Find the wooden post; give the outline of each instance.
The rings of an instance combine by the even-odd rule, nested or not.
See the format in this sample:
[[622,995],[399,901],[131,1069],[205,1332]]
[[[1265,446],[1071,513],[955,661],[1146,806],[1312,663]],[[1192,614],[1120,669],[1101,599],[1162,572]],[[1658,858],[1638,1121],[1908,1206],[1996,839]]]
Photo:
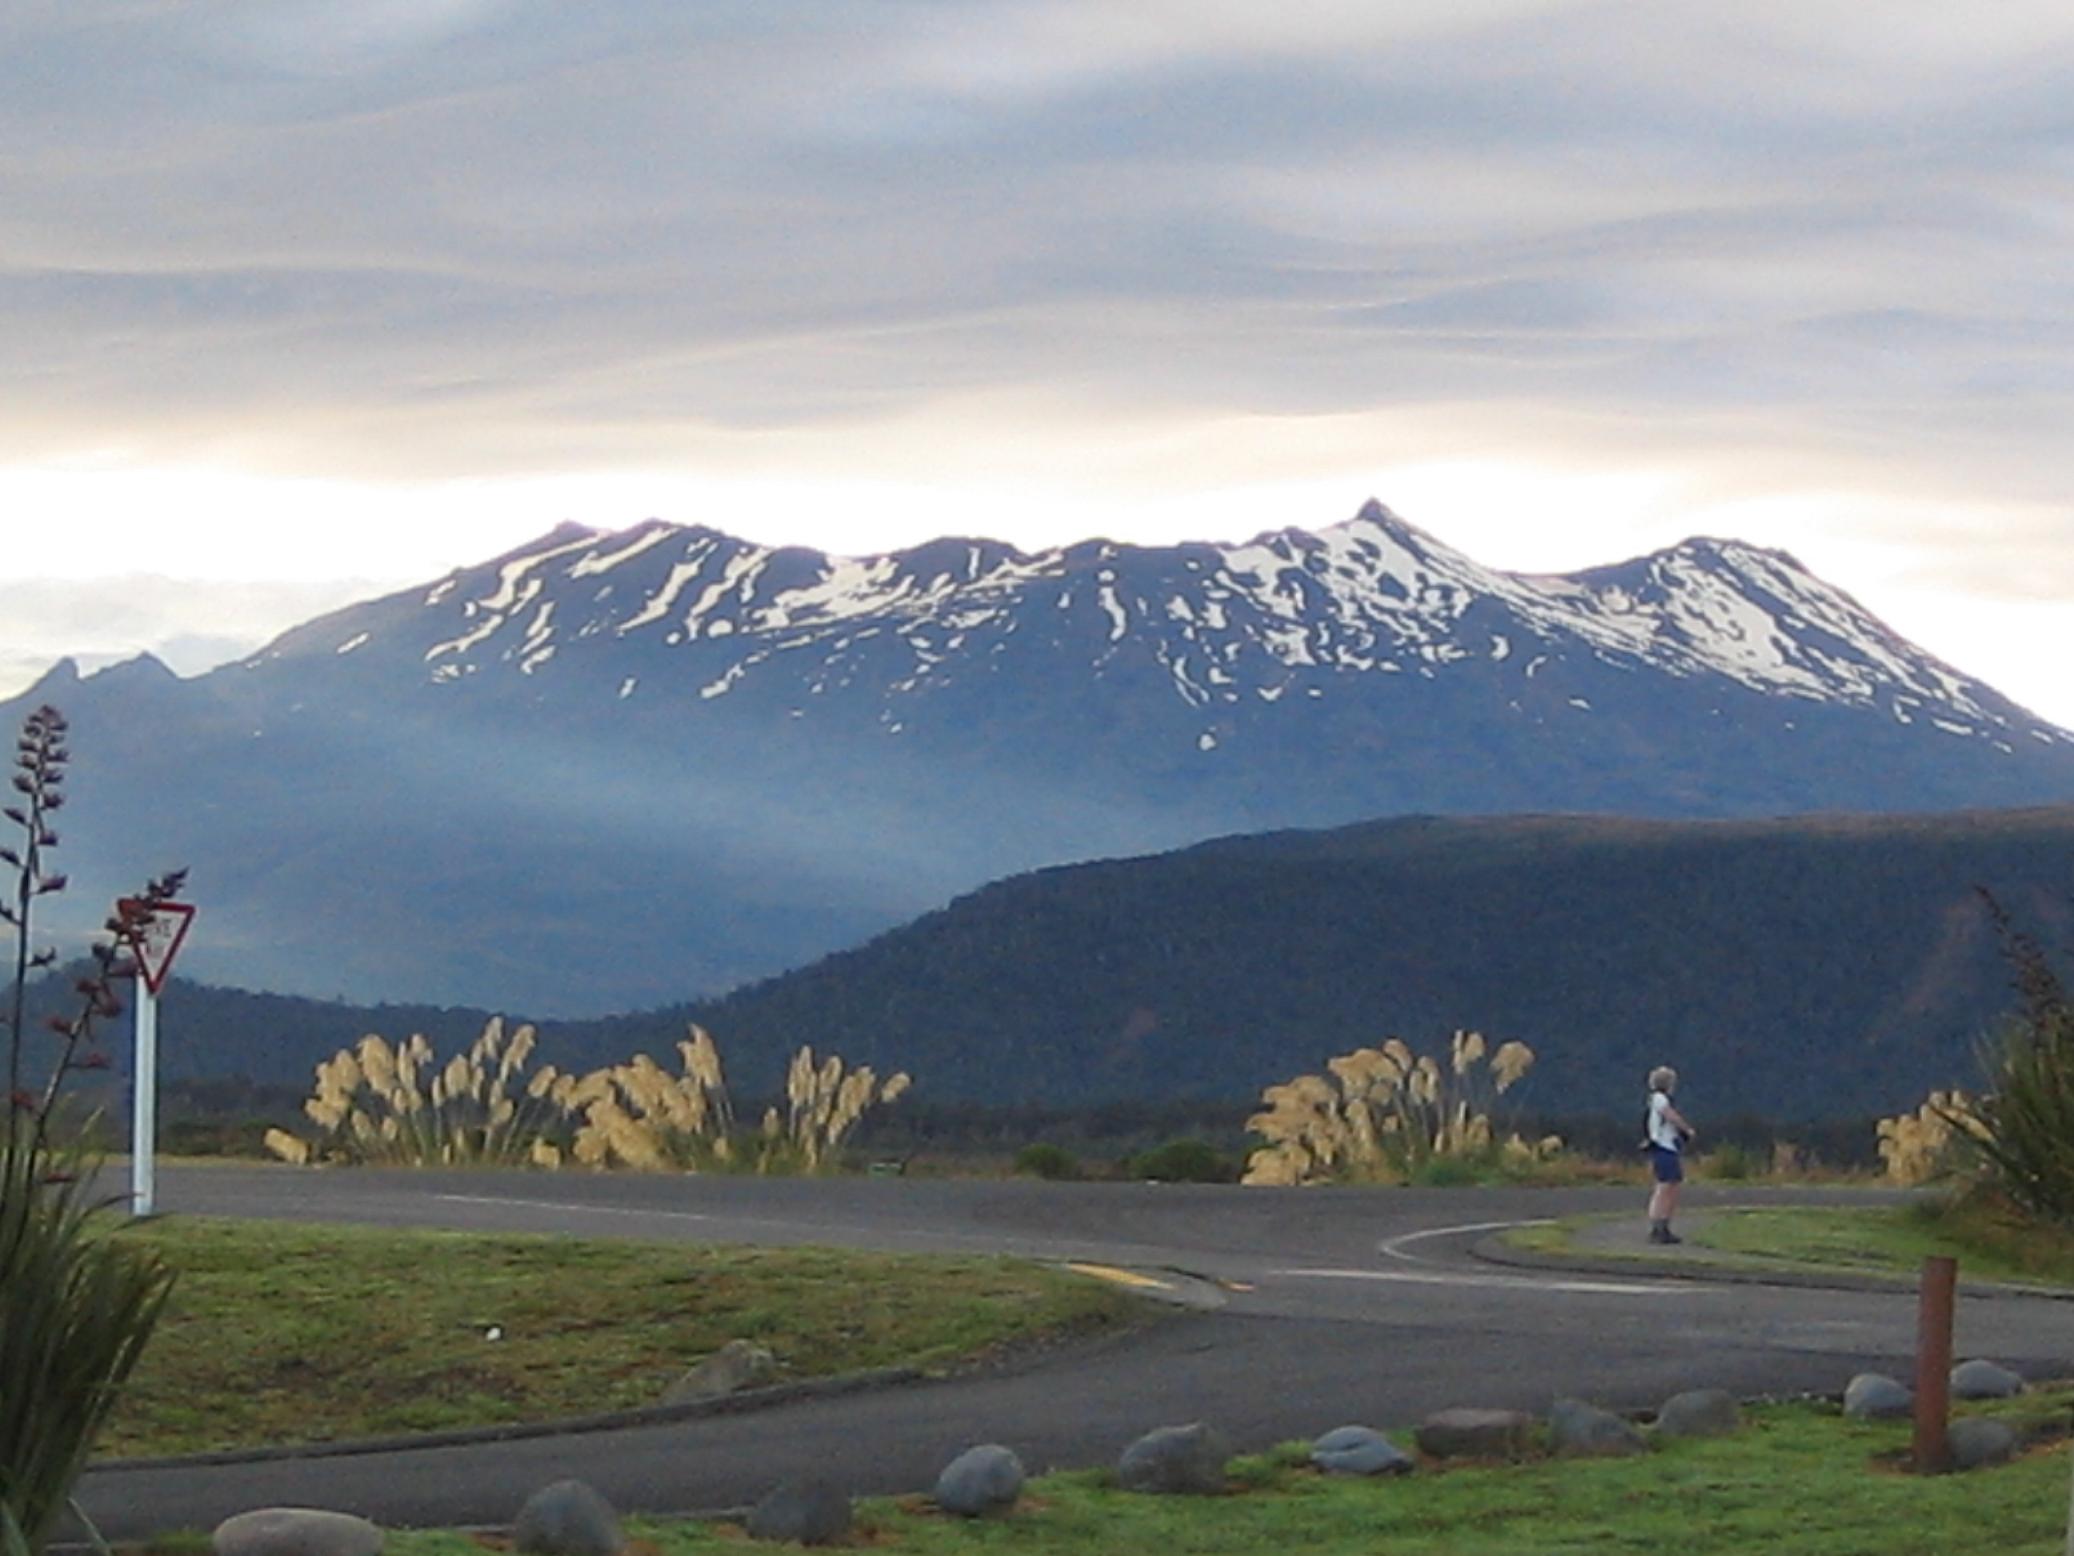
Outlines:
[[2074,1482],[2070,1482],[2069,1514],[2064,1556],[2074,1556]]
[[1952,1363],[1956,1260],[1947,1256],[1930,1256],[1923,1261],[1920,1288],[1918,1342],[1914,1402],[1913,1466],[1918,1474],[1944,1473],[1951,1467],[1948,1436],[1949,1378]]

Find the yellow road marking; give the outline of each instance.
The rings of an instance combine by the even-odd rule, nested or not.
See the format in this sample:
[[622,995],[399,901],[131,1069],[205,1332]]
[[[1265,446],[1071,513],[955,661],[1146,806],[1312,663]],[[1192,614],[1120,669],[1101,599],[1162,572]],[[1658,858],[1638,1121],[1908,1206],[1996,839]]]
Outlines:
[[1113,1266],[1080,1262],[1069,1262],[1065,1267],[1074,1272],[1132,1287],[1170,1290],[1174,1288],[1172,1283],[1136,1272]]

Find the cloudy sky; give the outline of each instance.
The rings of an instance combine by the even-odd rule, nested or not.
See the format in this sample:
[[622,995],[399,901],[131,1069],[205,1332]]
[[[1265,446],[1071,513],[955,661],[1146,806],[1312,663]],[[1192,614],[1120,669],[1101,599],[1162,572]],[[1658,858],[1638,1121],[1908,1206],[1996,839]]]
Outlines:
[[1614,560],[1700,532],[1785,546],[1930,648],[2061,722],[2074,724],[2074,504],[2068,479],[2074,352],[2074,18],[2063,2],[1421,0],[588,0],[11,0],[0,19],[0,690],[69,651],[97,657],[149,645],[192,672],[326,606],[478,559],[570,517],[609,528],[654,515],[854,554],[957,530],[1039,545],[1098,533],[1150,542],[1336,522],[1371,494],[1486,564],[1545,571]]

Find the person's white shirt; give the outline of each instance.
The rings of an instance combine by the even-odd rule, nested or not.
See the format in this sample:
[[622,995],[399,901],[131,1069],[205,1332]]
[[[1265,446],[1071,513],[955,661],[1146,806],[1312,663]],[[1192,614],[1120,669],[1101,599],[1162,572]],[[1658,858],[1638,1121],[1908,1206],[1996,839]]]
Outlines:
[[1661,1091],[1652,1091],[1649,1096],[1647,1119],[1647,1135],[1649,1144],[1676,1152],[1682,1148],[1682,1136],[1672,1117],[1674,1110],[1670,1095]]

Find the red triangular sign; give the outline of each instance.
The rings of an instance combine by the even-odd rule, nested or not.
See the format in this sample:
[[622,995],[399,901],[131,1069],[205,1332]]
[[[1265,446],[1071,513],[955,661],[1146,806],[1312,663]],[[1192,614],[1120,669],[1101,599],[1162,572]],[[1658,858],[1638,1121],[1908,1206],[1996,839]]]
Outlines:
[[148,910],[145,904],[135,899],[123,899],[118,905],[126,914],[133,911],[141,916],[148,911],[132,947],[137,958],[139,974],[152,994],[161,993],[175,957],[183,944],[196,913],[196,907],[190,904],[163,902]]

